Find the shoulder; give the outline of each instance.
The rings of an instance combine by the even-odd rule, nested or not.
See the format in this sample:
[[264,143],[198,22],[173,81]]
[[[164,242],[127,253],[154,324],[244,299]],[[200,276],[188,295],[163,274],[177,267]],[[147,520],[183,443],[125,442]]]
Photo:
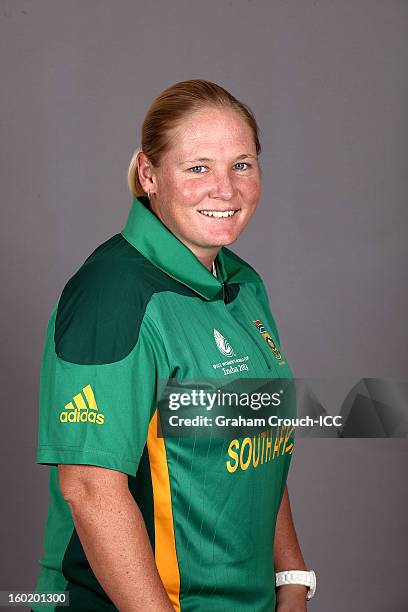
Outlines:
[[240,277],[250,281],[247,286],[251,292],[253,292],[258,303],[262,307],[270,322],[270,326],[279,342],[279,333],[271,308],[268,292],[261,276],[257,271],[257,270],[231,250],[223,246],[224,257],[228,260],[229,269],[235,269],[240,271]]
[[130,352],[137,342],[146,307],[154,291],[151,281],[151,265],[146,258],[127,242],[120,234],[116,234],[96,248],[64,286],[58,304],[56,316],[54,337],[56,354],[64,360],[85,364],[110,363],[122,359]]

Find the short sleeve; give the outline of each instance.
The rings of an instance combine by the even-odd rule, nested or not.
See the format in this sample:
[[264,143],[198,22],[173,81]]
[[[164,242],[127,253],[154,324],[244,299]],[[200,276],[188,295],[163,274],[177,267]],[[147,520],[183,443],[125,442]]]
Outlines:
[[[53,465],[61,464],[87,464],[105,467],[135,476],[146,440],[150,421],[158,400],[158,382],[169,377],[168,359],[160,335],[154,322],[142,307],[133,312],[134,318],[133,324],[128,313],[117,312],[124,308],[118,295],[116,309],[107,314],[98,303],[93,303],[91,313],[82,306],[90,301],[87,293],[71,291],[69,301],[63,296],[54,307],[48,322],[41,364],[37,463]],[[118,335],[127,339],[126,350],[118,351]],[[125,318],[130,329],[127,335],[123,322]],[[87,357],[81,360],[78,345]],[[109,359],[108,351],[110,346],[114,348]],[[103,291],[98,297],[105,303]],[[60,309],[67,309],[67,317]]]

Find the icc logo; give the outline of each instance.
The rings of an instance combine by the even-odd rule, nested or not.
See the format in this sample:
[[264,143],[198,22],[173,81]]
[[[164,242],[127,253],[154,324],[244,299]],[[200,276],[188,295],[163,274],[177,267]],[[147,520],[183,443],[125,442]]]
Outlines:
[[235,355],[234,351],[231,345],[218,330],[214,329],[214,338],[217,346],[220,352],[227,357]]

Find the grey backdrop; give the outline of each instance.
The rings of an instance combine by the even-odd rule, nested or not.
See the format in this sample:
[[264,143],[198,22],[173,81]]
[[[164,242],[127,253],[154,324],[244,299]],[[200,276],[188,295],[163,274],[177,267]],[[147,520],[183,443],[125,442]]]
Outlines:
[[[205,3],[192,0],[114,1],[0,0],[1,101],[0,118],[2,209],[1,242],[2,301],[1,532],[0,589],[33,589],[37,576],[48,497],[48,468],[35,465],[39,369],[45,326],[52,306],[66,282],[95,247],[123,227],[131,202],[126,183],[128,161],[139,140],[139,128],[151,100],[166,86],[187,78],[205,78],[218,82],[252,107],[262,130],[263,195],[257,215],[233,249],[255,266],[265,279],[286,354],[297,377],[346,377],[351,384],[366,376],[406,380],[407,355],[407,104],[408,2],[396,0],[221,0]],[[330,440],[300,439],[294,456],[288,484],[298,533],[307,565],[318,572],[318,594],[309,607],[316,612],[364,611],[401,612],[408,609],[406,590],[407,502],[407,440]]]

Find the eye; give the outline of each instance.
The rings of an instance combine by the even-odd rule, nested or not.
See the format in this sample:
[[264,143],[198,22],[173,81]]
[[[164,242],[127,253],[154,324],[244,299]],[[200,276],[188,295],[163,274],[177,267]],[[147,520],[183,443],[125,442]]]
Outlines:
[[[237,162],[235,165],[235,167],[240,166],[242,167],[236,168],[239,170],[244,170],[248,168],[251,167],[251,164],[244,162]],[[248,167],[247,168],[243,168],[242,166],[244,166]]]
[[197,174],[202,173],[204,173],[199,170],[205,168],[205,166],[201,165],[197,165],[190,168],[189,167],[189,171],[190,171]]

